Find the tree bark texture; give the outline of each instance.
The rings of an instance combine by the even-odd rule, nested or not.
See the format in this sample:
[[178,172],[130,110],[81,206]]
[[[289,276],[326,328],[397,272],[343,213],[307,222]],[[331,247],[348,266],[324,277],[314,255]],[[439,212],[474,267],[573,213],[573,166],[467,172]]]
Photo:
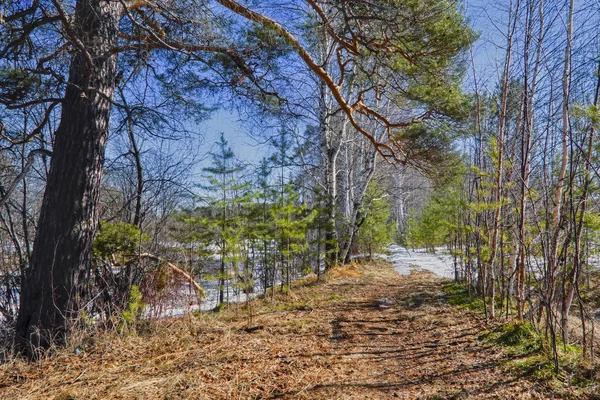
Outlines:
[[61,120],[55,135],[54,149],[31,259],[23,284],[15,338],[18,351],[34,357],[36,348],[64,342],[68,322],[78,314],[82,293],[78,293],[79,282],[86,277],[89,270],[93,240],[97,225],[97,207],[105,147],[109,126],[109,118],[115,83],[116,55],[111,55],[110,49],[117,45],[121,6],[119,0],[79,0],[76,4],[73,19],[65,18],[65,24],[69,26],[68,38],[76,50],[72,56],[67,87],[62,105]]

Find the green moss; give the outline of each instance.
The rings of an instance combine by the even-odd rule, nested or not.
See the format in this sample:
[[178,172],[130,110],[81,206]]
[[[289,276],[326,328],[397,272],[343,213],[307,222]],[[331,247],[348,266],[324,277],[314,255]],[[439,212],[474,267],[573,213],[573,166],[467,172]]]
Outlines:
[[566,384],[574,387],[585,388],[593,386],[595,382],[584,375],[581,371],[582,362],[581,347],[570,345],[565,346],[561,343],[557,343],[560,370],[556,372],[550,344],[544,336],[539,333],[531,323],[525,323],[510,323],[499,326],[492,330],[483,334],[479,339],[502,347],[505,353],[511,356],[511,360],[505,363],[508,369],[528,377],[536,381],[542,381],[551,386],[561,387]]
[[524,375],[529,376],[535,380],[542,381],[550,381],[554,379],[556,375],[554,369],[554,365],[553,361],[543,354],[538,354],[538,355],[527,357],[523,359],[515,360],[507,363],[508,368],[513,371]]
[[511,323],[499,326],[487,335],[488,340],[496,344],[506,347],[509,354],[519,355],[530,354],[537,354],[543,350],[543,341],[541,337],[530,323]]
[[[592,374],[586,374],[583,367],[582,350],[579,346],[565,345],[557,338],[558,363],[560,368],[556,371],[551,345],[546,337],[538,332],[533,324],[528,322],[524,323],[513,322],[497,326],[490,331],[483,332],[478,339],[485,343],[502,347],[505,354],[511,357],[505,364],[508,369],[528,377],[532,380],[543,382],[547,385],[557,387],[571,386],[579,392],[585,393],[596,384]],[[452,305],[473,310],[483,311],[484,305],[483,299],[470,295],[466,285],[455,283],[450,283],[444,286],[447,302]],[[498,302],[499,307],[506,306]]]
[[483,299],[477,297],[469,293],[467,286],[462,284],[456,283],[451,283],[444,286],[444,291],[446,294],[446,300],[448,304],[465,308],[472,310],[484,310],[484,304]]

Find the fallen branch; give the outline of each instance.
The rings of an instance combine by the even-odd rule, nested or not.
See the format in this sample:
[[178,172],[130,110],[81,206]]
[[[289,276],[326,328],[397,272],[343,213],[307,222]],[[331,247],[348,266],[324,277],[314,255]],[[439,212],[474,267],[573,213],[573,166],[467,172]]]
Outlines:
[[205,292],[201,285],[195,281],[193,277],[182,269],[172,263],[165,260],[157,256],[147,253],[142,253],[129,260],[126,264],[130,264],[135,261],[144,258],[153,260],[161,263],[169,267],[172,271],[177,273],[180,275],[192,285],[197,293],[201,297],[205,297]]

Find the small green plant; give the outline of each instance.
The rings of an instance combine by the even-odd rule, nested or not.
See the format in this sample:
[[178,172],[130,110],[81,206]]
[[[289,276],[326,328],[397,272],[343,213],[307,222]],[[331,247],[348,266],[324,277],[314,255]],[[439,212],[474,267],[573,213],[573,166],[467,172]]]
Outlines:
[[81,310],[79,313],[79,320],[82,325],[87,326],[92,325],[94,321],[90,314],[85,310]]
[[377,186],[375,182],[371,182],[367,188],[365,204],[367,204],[361,212],[366,216],[357,233],[356,242],[359,251],[369,253],[369,260],[373,260],[375,253],[383,251],[385,247],[391,243],[394,235],[395,225],[390,222],[390,205],[382,189]]
[[128,307],[128,310],[123,310],[121,313],[124,325],[123,327],[135,328],[139,319],[142,315],[144,308],[145,310],[146,304],[142,300],[142,295],[140,291],[138,286],[133,285],[130,292]]
[[138,249],[139,245],[150,240],[149,236],[141,233],[139,229],[134,225],[123,222],[115,223],[104,222],[94,242],[93,249],[95,255],[104,258],[108,258],[112,256],[123,257],[136,253]]
[[223,311],[224,311],[228,304],[229,303],[225,302],[223,303],[218,303],[213,310],[215,313],[219,313]]
[[515,360],[509,363],[509,368],[522,374],[531,376],[537,380],[548,381],[555,378],[554,365],[551,359],[545,355],[541,354]]
[[332,300],[337,300],[341,299],[342,296],[338,294],[333,294],[329,296],[329,299]]

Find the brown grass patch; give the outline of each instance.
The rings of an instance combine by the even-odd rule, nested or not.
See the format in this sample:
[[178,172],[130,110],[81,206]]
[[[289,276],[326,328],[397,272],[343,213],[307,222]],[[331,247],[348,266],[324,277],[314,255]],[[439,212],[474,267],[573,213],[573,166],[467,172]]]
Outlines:
[[363,275],[365,269],[360,264],[355,262],[352,262],[348,264],[339,264],[331,268],[325,272],[325,276],[332,279],[336,279],[345,277],[348,278],[357,278]]

